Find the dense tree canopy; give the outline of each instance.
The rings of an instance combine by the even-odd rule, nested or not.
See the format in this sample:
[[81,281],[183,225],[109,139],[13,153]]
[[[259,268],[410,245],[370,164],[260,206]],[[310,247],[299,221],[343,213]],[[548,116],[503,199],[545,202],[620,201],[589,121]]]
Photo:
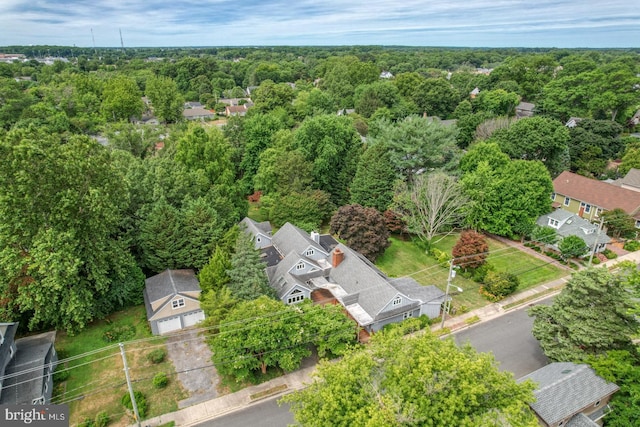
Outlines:
[[560,294],[555,299],[551,306],[539,305],[532,307],[528,313],[536,317],[532,333],[539,341],[547,357],[555,361],[584,361],[587,356],[603,354],[610,350],[631,349],[631,336],[638,331],[638,321],[629,311],[632,307],[629,295],[625,289],[623,276],[614,274],[603,268],[593,268],[574,273]]
[[349,247],[359,252],[373,262],[379,256],[383,254],[385,249],[390,245],[389,236],[389,232],[386,226],[384,218],[381,213],[374,208],[366,208],[356,204],[354,205],[347,205],[340,207],[332,217],[330,224],[330,233],[337,235],[339,239],[344,240]]
[[469,345],[459,347],[451,340],[440,340],[429,333],[405,338],[396,333],[377,333],[367,349],[350,351],[340,361],[320,364],[313,382],[306,388],[285,396],[283,400],[290,403],[296,421],[304,426],[334,425],[339,426],[378,426],[383,427],[407,425],[460,426],[490,426],[495,425],[536,426],[537,422],[527,403],[533,401],[534,383],[528,382],[517,384],[510,373],[499,372],[491,355],[487,353],[478,353]]

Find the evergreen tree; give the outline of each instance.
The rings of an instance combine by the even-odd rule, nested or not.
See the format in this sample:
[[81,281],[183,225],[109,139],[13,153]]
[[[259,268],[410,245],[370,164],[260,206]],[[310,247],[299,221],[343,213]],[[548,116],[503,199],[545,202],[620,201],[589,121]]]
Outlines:
[[384,144],[375,144],[368,147],[361,157],[357,167],[355,176],[350,188],[351,194],[351,203],[374,208],[383,213],[393,201],[395,174],[390,158],[390,154],[387,148]]
[[228,286],[235,298],[242,300],[253,300],[263,295],[275,298],[275,291],[269,285],[265,271],[265,265],[259,255],[258,251],[254,249],[254,245],[250,236],[246,233],[240,232],[238,236],[235,247],[235,251],[230,260],[231,267],[227,272],[229,279]]

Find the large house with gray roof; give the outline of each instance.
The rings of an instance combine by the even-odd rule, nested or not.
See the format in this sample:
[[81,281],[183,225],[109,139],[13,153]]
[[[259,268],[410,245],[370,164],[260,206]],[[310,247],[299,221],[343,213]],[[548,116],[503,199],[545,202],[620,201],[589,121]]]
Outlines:
[[519,383],[528,379],[538,384],[534,394],[536,401],[530,405],[536,415],[541,426],[550,427],[596,427],[602,425],[601,420],[610,410],[608,403],[611,397],[619,388],[616,384],[607,381],[597,375],[589,365],[566,362],[556,362],[539,369],[519,379]]
[[53,373],[57,365],[58,358],[54,346],[56,332],[53,331],[14,340],[18,325],[17,321],[10,323],[0,323],[0,405],[31,404],[47,404],[51,401],[53,385]]
[[[537,225],[542,226],[547,226],[555,229],[557,235],[562,238],[573,235],[581,238],[585,243],[590,251],[601,252],[606,249],[606,244],[612,240],[603,232],[598,232],[598,226],[583,218],[574,213],[560,209],[558,209],[550,213],[540,216],[537,220]],[[550,244],[556,249],[558,249],[557,245]]]
[[339,243],[329,235],[321,235],[315,232],[309,233],[289,223],[284,224],[271,238],[271,246],[264,247],[256,238],[261,235],[255,231],[265,228],[247,217],[242,221],[244,231],[253,236],[256,249],[260,249],[264,254],[274,250],[279,257],[264,256],[272,262],[267,262],[266,272],[271,286],[275,289],[278,296],[284,303],[295,304],[306,299],[327,301],[331,300],[341,304],[351,318],[355,320],[362,329],[368,333],[376,332],[388,324],[398,322],[411,317],[426,315],[432,318],[438,317],[446,294],[434,286],[423,286],[408,277],[396,279],[389,278],[362,255],[343,244]]
[[201,293],[201,289],[194,271],[189,269],[175,270],[168,270],[146,279],[143,293],[146,311],[151,330],[154,335],[161,335],[195,325],[205,319],[205,315],[200,306],[199,298]]

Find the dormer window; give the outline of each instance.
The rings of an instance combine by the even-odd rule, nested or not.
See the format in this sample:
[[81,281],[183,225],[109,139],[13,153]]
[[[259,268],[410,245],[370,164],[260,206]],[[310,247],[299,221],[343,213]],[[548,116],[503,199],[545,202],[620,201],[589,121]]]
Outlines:
[[553,228],[558,229],[560,225],[559,226],[559,221],[555,219],[551,218],[549,218],[549,223],[548,221],[549,226]]
[[306,256],[310,256],[314,255],[314,249],[308,249],[305,253]]
[[172,309],[177,309],[185,306],[185,302],[184,298],[180,298],[172,301]]
[[305,267],[305,263],[303,262],[299,262],[296,266],[296,270],[303,270]]
[[395,305],[400,305],[402,302],[402,298],[400,297],[396,297],[395,299],[394,297],[394,301],[393,299],[392,305],[397,306]]
[[259,243],[261,242],[261,237],[259,236],[256,237],[256,242]]

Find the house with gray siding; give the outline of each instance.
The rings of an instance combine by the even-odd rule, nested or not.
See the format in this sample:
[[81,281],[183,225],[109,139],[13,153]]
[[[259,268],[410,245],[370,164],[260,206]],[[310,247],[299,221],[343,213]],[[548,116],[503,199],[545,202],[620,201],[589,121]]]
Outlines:
[[[598,232],[598,225],[594,224],[574,213],[562,209],[558,209],[553,212],[540,216],[537,220],[537,225],[552,227],[560,238],[571,236],[581,237],[591,252],[594,248],[596,253],[602,252],[611,240],[604,231]],[[557,244],[551,244],[550,246],[558,250]]]
[[[293,304],[310,298],[319,293],[331,295],[334,301],[342,305],[350,317],[354,319],[362,329],[369,333],[378,331],[387,324],[399,322],[410,317],[425,315],[434,318],[440,316],[440,309],[445,296],[441,290],[434,286],[422,286],[410,277],[390,279],[365,257],[329,236],[314,232],[310,234],[287,222],[271,237],[272,247],[255,247],[264,253],[270,250],[278,253],[279,257],[277,262],[267,266],[266,271],[270,284],[284,303]],[[259,233],[255,227],[245,226],[244,230],[255,238]]]
[[539,369],[518,380],[519,383],[529,379],[538,385],[534,393],[536,401],[529,405],[535,413],[541,426],[554,427],[602,426],[601,420],[610,410],[608,403],[611,397],[619,388],[616,384],[607,381],[597,375],[589,365],[569,362],[556,362]]
[[42,405],[50,403],[52,395],[53,383],[53,373],[57,365],[58,358],[54,346],[56,332],[53,331],[14,340],[15,333],[17,329],[18,322],[0,323],[0,405],[10,405],[21,404]]
[[153,335],[160,335],[180,330],[187,327],[193,326],[205,319],[205,315],[200,306],[199,298],[201,293],[201,289],[194,271],[190,269],[168,270],[146,279],[143,294],[147,316]]

